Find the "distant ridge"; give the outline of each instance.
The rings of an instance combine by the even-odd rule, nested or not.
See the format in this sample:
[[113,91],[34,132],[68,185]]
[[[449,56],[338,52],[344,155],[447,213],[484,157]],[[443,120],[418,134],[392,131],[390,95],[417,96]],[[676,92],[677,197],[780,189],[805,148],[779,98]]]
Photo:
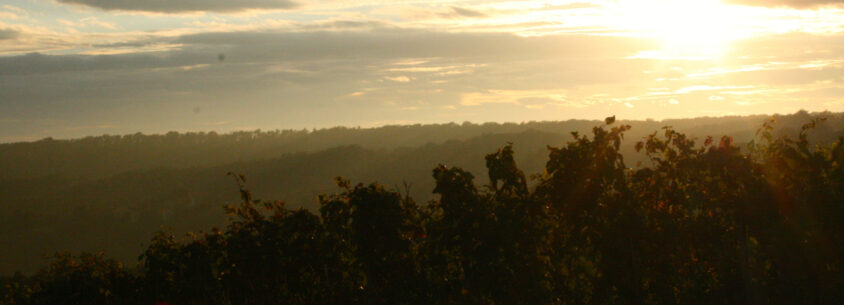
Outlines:
[[[163,135],[102,136],[68,140],[50,140],[0,145],[0,240],[5,245],[0,252],[0,275],[16,270],[33,271],[45,262],[31,259],[60,250],[75,251],[101,249],[122,260],[133,261],[152,231],[170,227],[179,232],[222,224],[225,219],[220,206],[238,201],[235,183],[224,174],[230,171],[244,174],[249,178],[248,185],[257,197],[286,200],[293,207],[315,208],[317,195],[335,190],[332,179],[339,175],[358,181],[377,181],[389,186],[411,185],[410,194],[422,203],[432,198],[431,170],[439,164],[458,166],[475,173],[484,173],[483,156],[510,142],[514,144],[516,162],[527,175],[540,173],[548,156],[547,145],[559,146],[572,139],[570,132],[588,133],[599,121],[572,120],[555,122],[407,125],[361,129],[340,127],[313,131],[258,131],[223,134],[207,133],[170,133]],[[731,135],[737,143],[748,143],[768,116],[684,119],[657,121],[619,121],[631,125],[621,149],[628,167],[634,167],[646,158],[632,149],[635,142],[667,125],[702,140],[707,135]],[[844,134],[844,113],[799,113],[777,117],[776,134],[794,134],[813,117],[822,116],[828,119],[810,134],[814,141],[831,142]],[[485,175],[479,175],[479,181],[486,181]]]

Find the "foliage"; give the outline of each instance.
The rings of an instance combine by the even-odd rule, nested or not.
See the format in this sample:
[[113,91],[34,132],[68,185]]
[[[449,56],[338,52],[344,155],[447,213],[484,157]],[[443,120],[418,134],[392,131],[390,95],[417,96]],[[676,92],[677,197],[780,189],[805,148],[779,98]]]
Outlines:
[[[590,135],[593,127],[604,122],[581,120],[548,122],[408,125],[371,128],[332,128],[319,130],[243,131],[221,134],[210,132],[169,133],[160,135],[109,135],[67,140],[57,139],[23,143],[0,144],[0,240],[4,241],[0,257],[0,274],[11,275],[17,270],[29,275],[48,265],[48,261],[32,257],[59,251],[73,252],[103,250],[111,257],[130,265],[145,248],[152,234],[163,227],[181,235],[198,228],[225,227],[227,218],[219,205],[238,203],[237,193],[231,191],[231,181],[223,174],[229,171],[242,173],[251,178],[249,189],[258,197],[284,200],[290,209],[303,208],[318,211],[317,195],[333,192],[332,178],[341,175],[355,181],[377,181],[390,187],[408,182],[410,196],[422,204],[434,199],[435,180],[430,179],[430,170],[442,163],[476,174],[479,188],[489,183],[484,155],[499,149],[502,144],[512,142],[514,164],[527,175],[543,172],[548,155],[546,144],[561,144],[570,139],[569,130]],[[753,138],[755,129],[767,117],[759,115],[653,121],[618,120],[617,125],[630,125],[619,148],[626,165],[651,164],[646,155],[635,151],[634,143],[666,124],[690,137],[703,138],[709,134],[730,135],[741,148]],[[770,132],[774,136],[790,135],[796,140],[803,124],[819,114],[829,119],[808,133],[809,145],[833,143],[844,131],[844,113],[811,114],[802,111],[792,114],[774,116],[778,122]],[[530,188],[538,181],[526,179]]]
[[489,184],[478,187],[474,175],[460,168],[440,165],[433,170],[435,200],[420,206],[408,195],[376,183],[354,185],[344,178],[335,179],[340,192],[320,197],[319,215],[304,209],[290,209],[283,202],[254,200],[242,175],[232,175],[240,188],[241,203],[224,208],[231,218],[226,229],[191,235],[182,240],[165,231],[154,236],[135,271],[99,254],[57,255],[52,266],[32,277],[18,275],[0,280],[3,304],[317,304],[844,304],[844,142],[843,138],[830,145],[813,145],[809,133],[823,121],[809,121],[794,139],[773,135],[773,120],[763,124],[755,140],[740,148],[731,137],[695,139],[668,127],[644,137],[635,147],[644,154],[648,167],[629,168],[620,152],[623,139],[632,126],[616,123],[613,116],[587,136],[572,132],[573,140],[560,147],[549,147],[545,169],[530,182],[515,161],[511,143],[486,156]]

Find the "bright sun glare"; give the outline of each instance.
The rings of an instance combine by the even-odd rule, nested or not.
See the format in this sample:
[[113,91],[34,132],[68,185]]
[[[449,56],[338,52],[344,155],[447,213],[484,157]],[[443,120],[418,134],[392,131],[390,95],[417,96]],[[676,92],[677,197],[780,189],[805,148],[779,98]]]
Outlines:
[[740,38],[742,34],[738,23],[740,18],[734,12],[731,6],[723,4],[718,0],[618,0],[615,5],[616,13],[623,28],[632,31],[634,35],[647,37],[659,41],[662,48],[648,55],[661,58],[683,58],[712,59],[717,58],[725,52],[730,41]]

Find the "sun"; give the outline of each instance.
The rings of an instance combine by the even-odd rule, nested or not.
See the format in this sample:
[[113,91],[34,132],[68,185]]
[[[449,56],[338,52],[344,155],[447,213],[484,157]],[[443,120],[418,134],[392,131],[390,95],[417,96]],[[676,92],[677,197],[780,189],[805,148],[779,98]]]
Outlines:
[[721,56],[727,49],[730,42],[742,38],[741,17],[735,7],[723,4],[717,0],[619,0],[613,4],[615,23],[622,29],[632,35],[654,39],[660,43],[661,49],[657,52],[659,56],[663,57],[712,59]]

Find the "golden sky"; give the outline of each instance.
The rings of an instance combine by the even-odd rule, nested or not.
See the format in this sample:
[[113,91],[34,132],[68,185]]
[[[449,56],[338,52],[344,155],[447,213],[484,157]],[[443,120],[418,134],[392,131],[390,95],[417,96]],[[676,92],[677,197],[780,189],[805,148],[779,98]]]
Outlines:
[[147,132],[301,128],[419,123],[597,119],[611,115],[631,119],[789,113],[802,109],[813,111],[844,111],[844,0],[733,0],[505,1],[185,0],[7,0],[0,4],[0,142],[32,140],[49,136],[60,137]]

